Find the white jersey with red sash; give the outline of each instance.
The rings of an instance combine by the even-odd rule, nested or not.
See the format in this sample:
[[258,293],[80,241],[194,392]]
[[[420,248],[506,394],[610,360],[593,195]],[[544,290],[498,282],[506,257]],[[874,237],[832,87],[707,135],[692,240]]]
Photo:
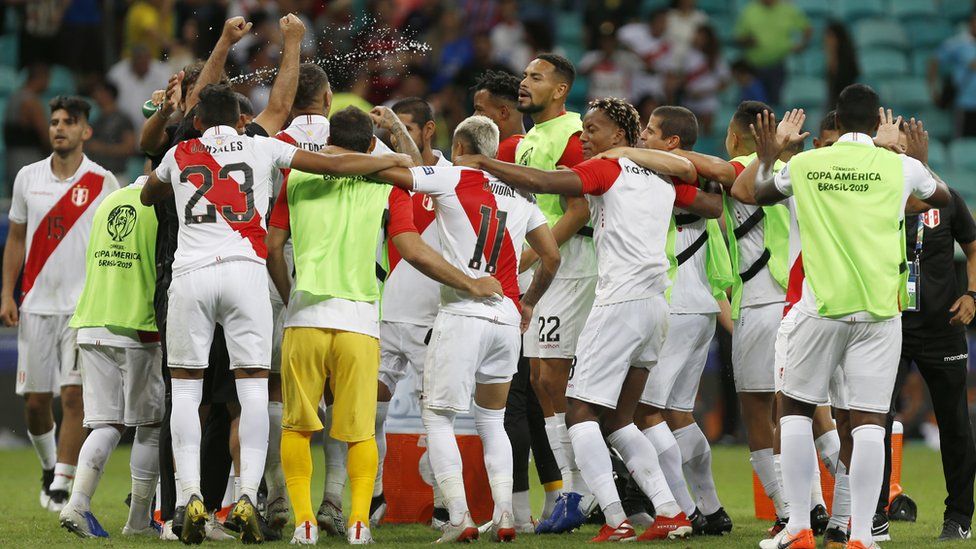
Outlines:
[[204,266],[227,260],[246,260],[264,264],[267,256],[265,215],[269,206],[273,174],[280,169],[289,167],[297,148],[276,139],[241,135],[229,126],[216,126],[206,130],[201,138],[184,141],[169,150],[155,172],[160,181],[173,185],[177,210],[181,218],[178,241],[173,267],[174,277]]
[[119,187],[114,175],[84,156],[77,172],[67,179],[59,180],[51,170],[51,157],[23,167],[15,178],[9,218],[12,223],[26,223],[26,256],[21,287],[22,296],[21,311],[39,314],[70,314],[74,311],[85,282],[86,251],[95,210],[104,198]]
[[467,275],[474,278],[491,275],[500,281],[505,299],[476,299],[445,285],[441,290],[441,311],[457,315],[483,318],[500,324],[518,325],[521,318],[517,276],[520,251],[527,233],[547,223],[545,217],[533,201],[487,173],[481,171],[458,167],[437,167],[423,166],[410,169],[413,175],[413,190],[433,197],[437,228],[445,259]]

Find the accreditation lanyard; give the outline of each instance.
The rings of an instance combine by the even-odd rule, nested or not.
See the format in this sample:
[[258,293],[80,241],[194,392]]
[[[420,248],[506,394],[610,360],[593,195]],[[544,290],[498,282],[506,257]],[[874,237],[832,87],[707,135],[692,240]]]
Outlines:
[[920,307],[919,299],[920,295],[920,259],[923,246],[924,224],[923,220],[924,214],[918,216],[914,257],[908,265],[909,269],[907,283],[908,303],[904,310],[907,311],[919,311]]

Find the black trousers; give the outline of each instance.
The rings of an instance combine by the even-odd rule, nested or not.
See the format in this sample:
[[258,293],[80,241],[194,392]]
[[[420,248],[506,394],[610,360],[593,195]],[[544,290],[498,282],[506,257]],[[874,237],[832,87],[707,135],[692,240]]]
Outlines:
[[544,484],[562,479],[546,435],[544,417],[537,397],[531,384],[531,376],[529,359],[521,355],[518,365],[518,370],[512,379],[505,412],[505,428],[512,445],[514,465],[513,492],[529,490],[529,476],[528,472],[529,452],[531,448],[540,482]]
[[878,511],[882,512],[888,503],[891,471],[890,439],[895,407],[902,387],[913,363],[917,366],[929,390],[940,434],[940,448],[947,492],[944,519],[952,519],[966,528],[970,527],[974,510],[973,488],[976,475],[976,449],[969,416],[967,394],[967,366],[968,344],[965,335],[943,338],[930,338],[906,335],[903,341],[902,354],[887,425],[885,478],[878,504]]

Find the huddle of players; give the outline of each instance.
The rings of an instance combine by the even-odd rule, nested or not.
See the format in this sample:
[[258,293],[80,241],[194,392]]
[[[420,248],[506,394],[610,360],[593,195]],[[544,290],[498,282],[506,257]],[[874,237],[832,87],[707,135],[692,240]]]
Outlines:
[[[201,136],[175,144],[148,178],[110,196],[104,171],[91,165],[66,194],[24,189],[51,160],[21,170],[10,220],[21,225],[24,195],[62,198],[56,205],[29,207],[27,254],[20,335],[73,336],[48,309],[30,303],[34,281],[66,274],[41,266],[68,242],[102,228],[117,243],[133,232],[145,239],[155,230],[147,205],[173,198],[181,215],[168,304],[167,361],[172,377],[172,431],[184,542],[201,542],[209,515],[201,499],[199,409],[215,323],[225,330],[240,410],[239,496],[228,518],[246,542],[263,540],[254,505],[261,478],[267,471],[269,524],[287,523],[286,490],[295,511],[295,543],[315,543],[320,526],[355,543],[370,542],[370,520],[381,517],[385,405],[408,367],[423,371],[420,394],[437,507],[445,509],[441,541],[468,541],[480,535],[467,509],[452,419],[473,405],[495,505],[491,537],[510,542],[519,531],[564,532],[579,528],[594,500],[608,521],[594,541],[655,539],[726,533],[733,527],[715,492],[709,444],[691,416],[708,342],[727,288],[731,287],[736,385],[746,412],[752,465],[781,516],[771,546],[807,534],[811,519],[823,523],[822,495],[796,490],[816,470],[798,472],[796,464],[816,459],[785,443],[782,475],[774,448],[775,344],[787,298],[788,244],[800,236],[783,201],[785,186],[760,197],[774,161],[790,158],[785,146],[802,142],[803,112],[792,111],[777,128],[765,104],[743,103],[730,123],[726,143],[732,162],[692,152],[698,125],[689,110],[659,107],[643,129],[634,107],[612,97],[592,102],[584,118],[564,110],[575,72],[568,60],[546,53],[530,63],[522,80],[491,73],[476,87],[476,115],[455,130],[451,166],[430,148],[430,107],[415,99],[367,115],[347,109],[326,120],[331,92],[322,69],[308,64],[293,72],[299,97],[314,97],[276,139],[246,136],[238,100],[226,85],[206,85],[206,66],[184,104]],[[85,421],[110,454],[124,425],[137,426],[137,442],[152,447],[159,418],[161,378],[150,373],[161,349],[151,323],[151,292],[124,294],[138,304],[141,324],[97,314],[113,307],[93,306],[119,282],[90,274],[79,309],[94,317],[76,321],[86,395]],[[505,430],[506,405],[521,343],[531,361],[530,374],[544,419],[544,432],[562,479],[547,480],[547,505],[537,526],[528,510],[527,485],[515,492],[513,449]],[[346,524],[334,490],[315,517],[310,498],[310,434],[323,428],[317,409],[323,397],[331,404],[330,438],[348,444],[348,474],[353,498]],[[816,449],[837,479],[831,539],[847,541],[846,500],[859,489],[828,416],[820,411]],[[107,456],[85,461],[85,449],[71,498],[61,509],[63,526],[82,535],[107,535],[91,514],[89,501]],[[148,507],[160,463],[137,464],[133,449],[133,506],[124,534],[149,533]],[[615,484],[607,442],[625,463],[634,481],[654,505],[655,518],[625,513]],[[878,124],[863,121],[866,91],[850,101],[862,119],[838,113],[838,126],[872,133]],[[96,250],[93,238],[88,264],[136,257],[131,253]],[[280,341],[281,388],[268,388],[268,369]],[[53,111],[85,132],[85,113],[70,105]],[[851,543],[872,542],[855,508]],[[3,314],[9,323],[14,280],[5,269]],[[838,373],[830,385],[836,409],[850,384]],[[719,182],[729,191],[723,196],[699,191],[698,179]],[[789,380],[789,343],[783,335],[779,377]],[[393,155],[373,136],[373,123],[390,133]],[[801,402],[820,399],[785,383],[784,392]],[[35,338],[19,353],[26,371],[34,358]],[[534,117],[534,128],[519,140],[521,112]],[[269,211],[276,180],[281,182],[266,234],[262,212]],[[242,37],[248,25],[232,19],[224,31]],[[941,190],[911,189],[935,205]],[[784,427],[807,412],[786,406]],[[727,249],[716,219],[724,212],[730,245]],[[891,120],[877,140],[893,148]],[[45,483],[43,498],[67,489]],[[332,486],[345,483],[329,466]],[[265,262],[278,299],[265,281]],[[361,176],[393,185],[363,184]],[[262,112],[255,123],[274,126]],[[850,399],[849,408],[874,410]],[[651,524],[639,537],[633,527]]]

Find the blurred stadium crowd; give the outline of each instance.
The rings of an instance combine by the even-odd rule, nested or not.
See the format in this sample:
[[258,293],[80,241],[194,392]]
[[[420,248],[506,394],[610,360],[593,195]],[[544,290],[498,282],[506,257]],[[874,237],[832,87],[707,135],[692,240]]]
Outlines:
[[[47,101],[58,94],[77,93],[92,99],[94,138],[85,145],[91,157],[126,182],[143,172],[143,157],[136,151],[144,102],[186,63],[208,56],[226,18],[241,14],[254,23],[253,34],[235,47],[227,69],[231,76],[274,70],[281,47],[276,26],[280,14],[299,13],[309,31],[302,55],[326,66],[335,91],[333,112],[352,104],[366,109],[412,95],[428,98],[436,109],[438,149],[448,150],[452,128],[471,112],[470,85],[486,68],[518,73],[538,52],[557,51],[576,63],[580,73],[568,104],[578,111],[591,97],[622,96],[638,106],[644,120],[659,104],[681,104],[695,112],[704,127],[697,149],[724,156],[725,126],[741,99],[758,99],[782,108],[806,108],[808,125],[814,129],[840,90],[852,82],[870,83],[897,114],[922,118],[931,138],[929,164],[972,203],[976,202],[976,47],[976,18],[971,0],[177,0],[6,0],[0,9],[0,198],[9,197],[15,171],[48,155]],[[928,433],[926,394],[917,379],[906,386],[904,418],[909,431]],[[239,88],[260,112],[267,101],[271,81],[243,78]],[[710,436],[733,433],[735,410],[718,410]],[[716,403],[730,391],[727,380],[712,385]],[[411,39],[431,48],[406,47]]]

